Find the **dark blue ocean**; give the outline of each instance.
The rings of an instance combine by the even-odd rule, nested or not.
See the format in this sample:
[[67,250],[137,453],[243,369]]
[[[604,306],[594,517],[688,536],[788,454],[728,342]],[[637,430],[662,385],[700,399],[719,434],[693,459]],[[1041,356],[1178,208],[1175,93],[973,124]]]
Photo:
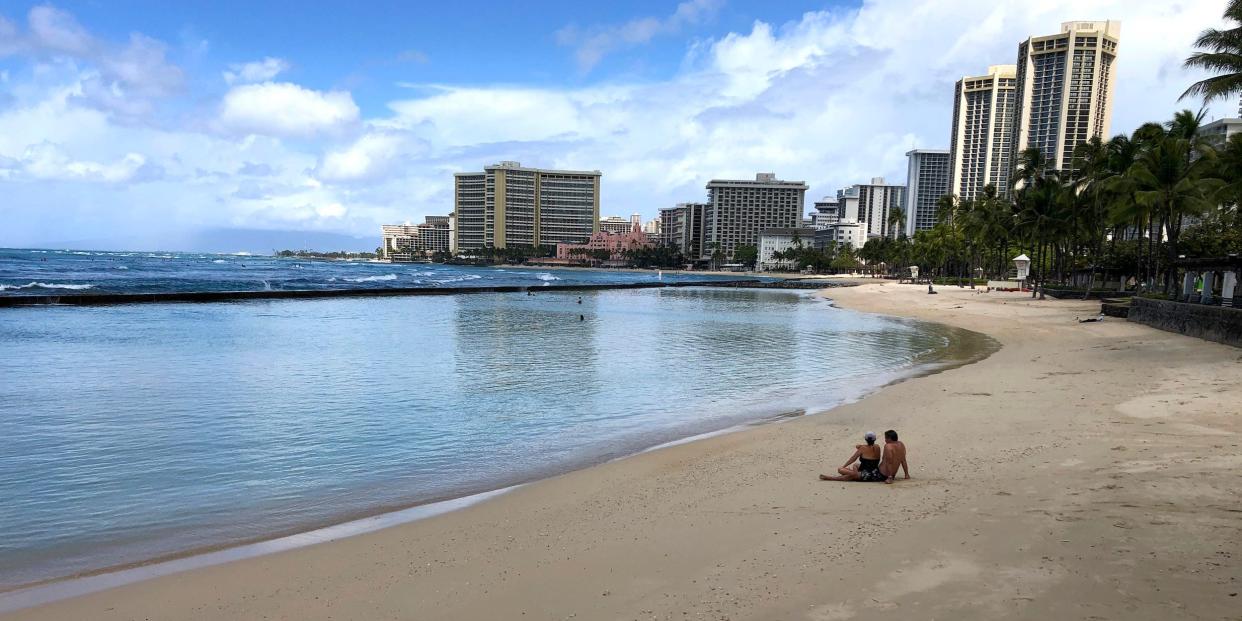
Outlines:
[[76,293],[134,293],[215,291],[371,289],[421,287],[538,286],[554,284],[583,284],[730,279],[718,276],[663,274],[654,272],[476,267],[427,264],[292,259],[264,256],[161,252],[112,252],[69,250],[24,250],[0,249],[0,295],[62,295]]
[[[795,412],[822,411],[917,370],[958,337],[946,328],[841,310],[807,291],[689,288],[468,295],[125,305],[116,307],[0,307],[0,588],[320,526],[380,511],[491,490],[622,456],[670,441]],[[476,283],[609,282],[656,278],[656,274],[314,262],[252,257],[147,253],[47,253],[7,251],[0,255],[0,281],[10,294],[36,290],[153,291]]]

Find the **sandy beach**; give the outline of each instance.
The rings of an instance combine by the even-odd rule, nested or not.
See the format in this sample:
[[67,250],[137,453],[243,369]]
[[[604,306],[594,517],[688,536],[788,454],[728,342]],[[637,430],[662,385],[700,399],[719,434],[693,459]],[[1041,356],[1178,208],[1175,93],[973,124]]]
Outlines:
[[[1028,295],[943,287],[932,297],[921,286],[871,283],[824,292],[843,307],[944,323],[988,334],[1003,347],[981,362],[902,382],[829,412],[678,445],[534,483],[463,510],[377,532],[159,578],[9,614],[3,619],[811,619],[1242,619],[1242,449],[1242,350],[1114,320],[1081,324],[1074,319],[1098,314],[1099,302],[1031,300]],[[843,464],[865,430],[897,429],[909,448],[912,479],[892,485],[820,482],[816,476]],[[828,373],[848,360],[823,360]]]

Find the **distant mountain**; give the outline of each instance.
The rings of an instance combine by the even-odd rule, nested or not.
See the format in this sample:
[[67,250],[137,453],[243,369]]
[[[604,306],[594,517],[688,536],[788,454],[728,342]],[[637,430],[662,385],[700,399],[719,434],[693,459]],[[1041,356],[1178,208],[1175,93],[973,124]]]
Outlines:
[[135,235],[118,237],[47,242],[36,246],[62,249],[134,251],[180,251],[184,252],[269,254],[283,249],[322,251],[374,251],[381,241],[377,238],[358,237],[329,232],[223,228],[168,235]]

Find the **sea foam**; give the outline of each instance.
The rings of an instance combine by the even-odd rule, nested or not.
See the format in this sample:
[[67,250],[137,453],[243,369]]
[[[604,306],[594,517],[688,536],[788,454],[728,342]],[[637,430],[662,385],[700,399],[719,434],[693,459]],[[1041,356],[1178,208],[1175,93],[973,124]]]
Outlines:
[[96,286],[92,284],[59,284],[35,282],[31,282],[25,285],[8,285],[0,284],[0,291],[11,290],[16,290],[36,288],[53,289],[80,290],[92,289]]
[[381,275],[352,278],[345,278],[346,281],[358,283],[367,282],[390,281],[398,279],[396,274],[387,274],[385,275]]

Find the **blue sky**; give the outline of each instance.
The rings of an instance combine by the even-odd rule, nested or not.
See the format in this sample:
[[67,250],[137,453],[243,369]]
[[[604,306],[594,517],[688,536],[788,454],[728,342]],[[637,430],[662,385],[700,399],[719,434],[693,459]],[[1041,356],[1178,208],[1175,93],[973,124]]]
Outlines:
[[[1123,27],[1113,133],[1170,116],[1184,87],[1198,77],[1179,67],[1198,31],[1217,23],[1223,2],[1132,0],[867,0],[863,2],[747,2],[736,0],[686,0],[682,2],[582,3],[233,2],[193,3],[120,2],[0,3],[0,246],[29,246],[62,240],[143,235],[212,228],[310,230],[372,236],[381,222],[413,221],[452,210],[452,174],[504,159],[537,166],[603,170],[603,213],[655,215],[660,207],[702,197],[706,180],[769,171],[811,184],[808,201],[878,175],[902,182],[910,146],[946,147],[954,79],[1013,61],[1019,39],[1053,32],[1066,20],[1119,18]],[[1212,107],[1209,116],[1224,116],[1236,107],[1227,102]]]

